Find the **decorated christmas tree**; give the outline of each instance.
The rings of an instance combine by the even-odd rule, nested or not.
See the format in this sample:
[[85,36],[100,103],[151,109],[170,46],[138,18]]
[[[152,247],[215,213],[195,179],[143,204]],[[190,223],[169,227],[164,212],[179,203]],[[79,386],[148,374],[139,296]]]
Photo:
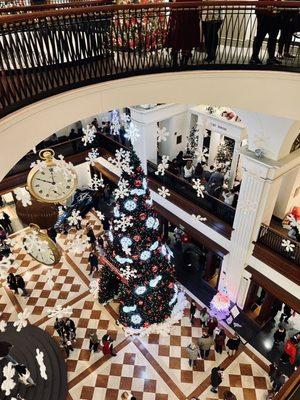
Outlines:
[[[109,233],[109,243],[106,254],[109,266],[103,269],[99,284],[99,298],[100,302],[106,301],[118,292],[120,301],[119,320],[125,327],[130,327],[135,329],[146,328],[151,324],[164,322],[170,316],[177,299],[177,288],[174,282],[174,267],[171,262],[171,251],[167,246],[161,243],[158,230],[159,226],[159,221],[152,207],[152,201],[145,176],[137,156],[133,150],[131,153],[121,150],[122,160],[122,172],[118,187],[115,191],[116,204],[114,208],[114,219],[112,227]],[[117,280],[117,284],[112,283]]]
[[230,166],[232,159],[234,147],[234,142],[231,138],[226,138],[225,137],[224,142],[220,143],[217,150],[217,154],[215,160],[217,166],[225,170],[228,170]]

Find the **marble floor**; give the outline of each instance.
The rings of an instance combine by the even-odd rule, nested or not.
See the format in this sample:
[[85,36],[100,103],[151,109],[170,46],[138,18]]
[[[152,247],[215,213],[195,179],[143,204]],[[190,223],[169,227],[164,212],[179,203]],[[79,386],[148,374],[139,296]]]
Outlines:
[[[201,334],[201,330],[197,312],[194,324],[191,327],[187,308],[181,321],[173,327],[170,336],[164,336],[153,334],[147,337],[126,337],[121,327],[116,325],[118,302],[101,306],[89,291],[90,280],[97,278],[97,273],[93,277],[89,276],[88,251],[75,255],[67,249],[67,244],[75,237],[75,231],[66,235],[61,235],[58,239],[58,243],[62,250],[62,258],[55,267],[47,267],[37,263],[17,245],[13,254],[14,261],[11,268],[12,273],[18,271],[27,283],[29,297],[25,298],[11,292],[4,281],[0,281],[0,320],[14,321],[18,313],[26,308],[30,310],[30,323],[40,327],[55,335],[53,327],[54,319],[49,319],[46,311],[58,305],[72,307],[72,318],[77,326],[77,340],[67,362],[69,387],[68,400],[119,400],[123,391],[131,391],[138,400],[183,400],[194,396],[202,400],[222,399],[223,392],[229,388],[236,395],[238,400],[265,400],[270,385],[267,372],[268,368],[263,359],[252,353],[250,349],[242,345],[235,357],[228,357],[225,351],[221,356],[211,349],[208,360],[198,360],[194,368],[189,368],[186,347],[192,341],[196,341]],[[92,354],[89,350],[89,331],[96,328],[99,337],[108,332],[115,340],[116,357],[106,357],[101,352]],[[210,373],[212,366],[222,365],[225,369],[222,383],[217,394],[210,392]],[[101,226],[94,214],[90,213],[87,218],[93,225],[95,233],[99,232]],[[13,234],[16,239],[20,239],[26,230]],[[52,269],[52,280],[49,281],[47,271]]]

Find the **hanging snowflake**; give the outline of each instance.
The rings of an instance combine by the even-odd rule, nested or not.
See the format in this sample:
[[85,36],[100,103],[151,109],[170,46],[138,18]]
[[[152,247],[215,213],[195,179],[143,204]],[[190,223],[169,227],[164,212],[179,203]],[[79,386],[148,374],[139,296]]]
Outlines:
[[26,307],[23,312],[18,313],[17,318],[18,318],[13,324],[14,327],[16,327],[16,331],[19,332],[28,325],[28,319],[31,314],[31,313]]
[[169,197],[170,195],[170,193],[169,188],[168,190],[165,186],[161,186],[161,188],[158,188],[158,194],[164,198]]
[[90,290],[89,290],[94,299],[97,299],[98,298],[99,286],[99,279],[95,280],[92,280],[89,285]]
[[163,155],[162,157],[162,161],[157,167],[157,171],[155,171],[156,176],[157,175],[161,174],[163,176],[165,174],[165,170],[168,169],[169,165],[169,156]]
[[40,374],[41,377],[45,380],[47,380],[48,379],[46,371],[46,367],[44,361],[44,353],[37,348],[36,351],[36,359],[39,366]]
[[126,280],[130,280],[132,278],[136,278],[137,274],[137,270],[135,269],[130,269],[132,268],[128,265],[124,268],[120,268],[120,273]]
[[137,128],[133,122],[131,121],[128,125],[125,130],[126,132],[124,136],[126,139],[130,140],[132,144],[134,144],[140,136]]
[[19,201],[21,201],[23,206],[26,207],[29,205],[32,205],[31,197],[29,192],[24,188],[17,188],[13,190],[14,194],[16,195],[16,199]]
[[96,136],[96,131],[97,131],[94,125],[90,124],[85,128],[83,128],[83,135],[82,139],[81,139],[85,147],[87,144],[91,144],[94,140]]
[[60,305],[56,305],[55,308],[51,309],[49,309],[46,311],[48,318],[59,318],[69,317],[71,316],[73,311],[72,310],[71,306],[68,306],[64,308]]
[[115,219],[114,221],[115,227],[115,231],[116,229],[118,232],[119,228],[122,232],[124,232],[130,227],[134,225],[130,222],[132,218],[131,216],[127,216],[123,213],[122,212],[120,219]]
[[131,118],[130,115],[126,114],[127,113],[122,113],[120,116],[121,121],[124,126],[128,126],[126,125],[129,124],[131,122]]
[[100,188],[105,186],[102,177],[98,178],[97,174],[94,174],[91,180],[90,188],[93,190],[97,191]]
[[198,215],[192,214],[192,216],[196,219],[198,220],[196,221],[203,222],[207,221],[207,218],[205,217],[200,216],[202,215]]
[[80,211],[78,210],[73,210],[70,216],[67,218],[69,225],[73,226],[77,226],[80,222],[81,220],[82,222],[82,217],[80,215]]
[[203,162],[205,162],[206,164],[207,159],[209,156],[208,149],[206,148],[201,149],[203,150],[199,150],[199,149],[195,151],[195,156],[196,156],[198,161]]
[[113,158],[109,157],[108,160],[110,162],[116,166],[117,168],[126,172],[130,175],[133,169],[129,164],[130,160],[130,152],[123,149],[119,149],[121,150],[116,150],[115,154],[115,158]]
[[169,136],[169,133],[165,127],[161,128],[158,127],[157,132],[157,141],[158,143],[163,142],[165,142],[166,141],[168,136]]
[[83,238],[83,236],[79,233],[77,233],[73,239],[67,243],[66,247],[69,251],[70,252],[74,254],[82,254],[87,248],[89,244],[89,242],[88,238]]
[[287,253],[288,252],[293,252],[295,247],[295,246],[291,241],[287,239],[283,239],[281,243],[281,245]]
[[105,215],[100,211],[96,211],[96,214],[98,218],[100,221],[104,221],[105,219]]
[[193,184],[194,183],[192,187],[197,191],[197,195],[198,197],[202,197],[203,199],[204,195],[204,192],[205,188],[203,184],[202,184],[200,179],[192,179]]
[[36,160],[36,161],[31,163],[30,166],[30,168],[38,167],[39,172],[40,171],[42,171],[47,167],[47,163],[44,161],[40,160]]
[[56,160],[56,164],[54,167],[54,171],[58,172],[62,172],[65,178],[68,179],[74,180],[77,176],[74,166],[71,162],[66,162],[64,159],[64,157],[61,153]]
[[118,183],[118,188],[114,190],[114,195],[116,199],[122,198],[122,199],[129,195],[129,183],[128,181],[124,179],[120,179]]
[[7,325],[7,322],[3,320],[1,320],[0,323],[0,332],[4,333],[6,329]]
[[3,375],[5,379],[3,379],[1,386],[1,390],[5,392],[5,396],[9,396],[12,390],[16,385],[15,380],[14,382],[13,378],[15,374],[15,368],[14,368],[12,363],[10,361],[8,364],[3,367]]
[[112,114],[111,122],[110,127],[110,133],[113,135],[119,135],[120,130],[121,126],[120,123],[119,114],[118,110],[113,110],[111,114]]
[[93,148],[92,148],[90,152],[88,153],[88,157],[85,158],[86,161],[90,163],[91,166],[94,166],[96,162],[98,157],[99,157],[99,153],[97,149]]

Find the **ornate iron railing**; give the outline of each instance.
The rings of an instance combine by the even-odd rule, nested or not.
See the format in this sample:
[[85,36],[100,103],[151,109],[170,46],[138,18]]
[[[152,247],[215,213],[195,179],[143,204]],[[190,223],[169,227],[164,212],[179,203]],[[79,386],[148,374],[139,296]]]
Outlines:
[[235,213],[235,208],[228,205],[216,198],[204,192],[204,197],[198,197],[196,191],[192,186],[192,184],[187,181],[183,178],[179,177],[168,171],[165,171],[165,176],[156,175],[157,167],[154,163],[148,161],[147,169],[149,177],[165,186],[167,188],[173,191],[194,203],[197,206],[207,211],[221,220],[232,226],[233,224]]
[[[257,243],[262,244],[276,253],[293,262],[298,265],[300,265],[300,243],[292,239],[287,236],[283,235],[274,229],[262,223],[257,241]],[[285,241],[289,241],[287,247]]]
[[[267,55],[267,47],[264,41],[259,55],[264,65],[248,65],[252,54],[253,42],[257,28],[257,14],[274,16],[274,21],[281,18],[282,13],[288,11],[299,24],[299,2],[257,2],[252,0],[243,2],[208,2],[141,4],[136,4],[113,6],[105,6],[52,9],[45,11],[0,16],[0,117],[30,103],[60,92],[101,81],[140,74],[202,68],[255,69],[274,69],[287,71],[298,71],[300,65],[299,40],[294,38],[290,50],[297,54],[295,59],[284,59],[281,66],[266,65]],[[205,63],[208,56],[210,63]]]

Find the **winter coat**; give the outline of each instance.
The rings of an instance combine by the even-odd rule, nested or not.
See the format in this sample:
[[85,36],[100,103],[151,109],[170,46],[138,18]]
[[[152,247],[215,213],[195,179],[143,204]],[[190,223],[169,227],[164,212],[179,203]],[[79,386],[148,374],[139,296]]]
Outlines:
[[199,348],[202,350],[206,351],[210,349],[213,343],[213,338],[210,336],[206,337],[204,337],[200,338],[198,344],[199,342]]
[[89,261],[91,266],[98,266],[98,259],[96,255],[92,253],[89,256]]
[[20,275],[16,275],[15,278],[16,276],[16,283],[18,287],[19,288],[24,289],[25,287],[25,283],[23,279]]
[[273,335],[275,341],[278,342],[284,342],[285,340],[286,334],[286,330],[281,331],[277,330],[276,332],[275,330],[274,337]]
[[221,384],[222,380],[222,378],[220,372],[217,367],[216,367],[212,369],[211,374],[211,384],[213,387],[217,387]]
[[227,342],[227,346],[229,350],[238,350],[238,348],[240,344],[240,338],[229,338]]
[[198,349],[197,347],[193,348],[192,348],[189,346],[191,345],[187,346],[187,350],[188,356],[190,360],[196,360],[198,357]]
[[289,357],[289,361],[291,365],[295,364],[297,352],[297,347],[289,340],[288,340],[284,348],[284,353],[288,355]]
[[205,324],[206,324],[207,321],[209,317],[208,313],[204,314],[203,315],[200,311],[200,315],[199,317],[201,322]]
[[219,346],[220,346],[224,347],[225,345],[225,341],[226,337],[225,333],[221,334],[218,334],[216,335],[214,340],[216,345]]
[[99,343],[99,339],[96,333],[92,333],[94,334],[90,334],[90,340],[92,344],[96,344]]

